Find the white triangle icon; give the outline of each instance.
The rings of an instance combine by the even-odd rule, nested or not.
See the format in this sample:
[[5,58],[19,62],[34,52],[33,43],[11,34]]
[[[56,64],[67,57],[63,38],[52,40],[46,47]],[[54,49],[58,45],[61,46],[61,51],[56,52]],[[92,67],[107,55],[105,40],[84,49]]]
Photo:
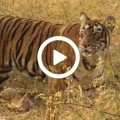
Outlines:
[[59,52],[55,50],[53,50],[53,65],[55,65],[66,59],[67,57]]

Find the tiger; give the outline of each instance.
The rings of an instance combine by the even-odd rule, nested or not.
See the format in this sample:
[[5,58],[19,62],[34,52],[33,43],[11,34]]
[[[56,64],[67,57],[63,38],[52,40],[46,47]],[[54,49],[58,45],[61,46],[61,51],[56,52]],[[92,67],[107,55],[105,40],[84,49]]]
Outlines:
[[[63,80],[56,80],[55,84],[52,84],[54,80],[45,74],[40,68],[38,64],[37,57],[37,53],[39,48],[44,41],[49,38],[55,36],[62,36],[66,37],[70,39],[76,44],[79,49],[81,57],[81,60],[77,69],[76,70],[70,77],[72,80],[79,81],[81,85],[88,84],[84,79],[89,73],[90,75],[91,71],[96,71],[99,60],[99,58],[104,54],[102,53],[106,53],[106,50],[110,45],[111,38],[114,27],[115,19],[113,16],[107,16],[105,20],[104,21],[98,20],[91,20],[87,15],[85,12],[81,12],[80,15],[80,20],[78,23],[74,23],[69,25],[64,24],[60,24],[48,22],[41,20],[36,20],[24,18],[10,16],[10,15],[5,16],[1,15],[0,18],[0,84],[2,84],[7,80],[8,80],[13,70],[18,70],[18,71],[27,73],[29,76],[33,77],[40,76],[40,79],[43,79],[48,78],[48,82],[49,86],[59,89],[59,90],[64,89],[67,85],[65,81]],[[73,63],[74,59],[73,61],[74,56],[70,47],[63,43],[58,41],[54,43],[54,42],[47,46],[45,50],[43,52],[43,60],[45,65],[49,70],[49,66],[51,66],[51,52],[53,49],[60,50],[65,53],[71,58],[70,62]],[[69,65],[69,61],[67,61],[68,63]],[[55,69],[59,69],[61,68],[57,68]],[[57,70],[60,71],[62,70]]]

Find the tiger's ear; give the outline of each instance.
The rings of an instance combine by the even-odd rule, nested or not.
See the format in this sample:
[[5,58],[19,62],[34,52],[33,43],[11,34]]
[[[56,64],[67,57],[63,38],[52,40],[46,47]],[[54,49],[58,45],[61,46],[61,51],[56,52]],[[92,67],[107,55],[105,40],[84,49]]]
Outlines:
[[87,22],[90,21],[90,20],[86,14],[87,13],[81,12],[80,15],[80,20],[82,25],[83,25]]
[[109,16],[106,17],[105,22],[106,27],[112,32],[114,30],[115,26],[115,24],[116,22],[114,17],[109,15]]

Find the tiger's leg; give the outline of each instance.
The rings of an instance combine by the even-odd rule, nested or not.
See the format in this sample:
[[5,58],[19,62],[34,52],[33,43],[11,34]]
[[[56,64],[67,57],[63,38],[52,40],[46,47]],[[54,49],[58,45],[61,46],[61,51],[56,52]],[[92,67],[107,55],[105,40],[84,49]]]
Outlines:
[[64,79],[58,79],[60,80],[52,78],[48,78],[48,93],[52,95],[53,95],[58,92],[60,91],[64,91],[67,86],[67,84]]
[[0,88],[1,90],[4,86],[5,81],[9,78],[9,75],[12,69],[13,68],[7,67],[3,67],[5,68],[0,68]]
[[[48,94],[47,107],[46,116],[46,120],[50,120],[53,119],[57,120],[58,118],[59,109],[57,108],[56,103],[56,102],[61,101],[61,98],[65,89],[67,86],[67,84],[64,79],[58,79],[60,80],[52,78],[48,78]],[[60,91],[61,91],[63,91],[59,94],[55,94]]]

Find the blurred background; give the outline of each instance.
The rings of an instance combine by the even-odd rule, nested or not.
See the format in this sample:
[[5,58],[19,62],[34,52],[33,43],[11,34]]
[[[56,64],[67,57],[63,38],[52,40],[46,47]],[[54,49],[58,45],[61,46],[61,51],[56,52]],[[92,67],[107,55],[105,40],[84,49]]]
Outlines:
[[[97,19],[104,20],[107,15],[111,15],[115,17],[116,20],[115,29],[112,36],[111,46],[109,50],[109,56],[106,60],[104,75],[105,76],[101,77],[93,82],[93,86],[98,86],[93,89],[85,91],[82,91],[79,86],[77,88],[75,83],[70,83],[63,96],[61,98],[61,93],[57,93],[55,101],[51,104],[56,108],[52,113],[51,120],[59,120],[57,119],[64,120],[120,120],[120,78],[117,76],[120,76],[120,0],[60,0],[0,0],[0,15],[6,15],[17,16],[25,18],[36,19],[47,21],[54,23],[60,23],[69,24],[79,22],[79,18],[80,12],[84,12],[92,19]],[[0,94],[0,120],[44,120],[47,112],[45,111],[51,111],[48,104],[50,101],[46,93],[47,82],[45,80],[41,82],[36,78],[34,80],[23,74],[23,76],[17,72],[15,72],[7,83],[4,90]]]

